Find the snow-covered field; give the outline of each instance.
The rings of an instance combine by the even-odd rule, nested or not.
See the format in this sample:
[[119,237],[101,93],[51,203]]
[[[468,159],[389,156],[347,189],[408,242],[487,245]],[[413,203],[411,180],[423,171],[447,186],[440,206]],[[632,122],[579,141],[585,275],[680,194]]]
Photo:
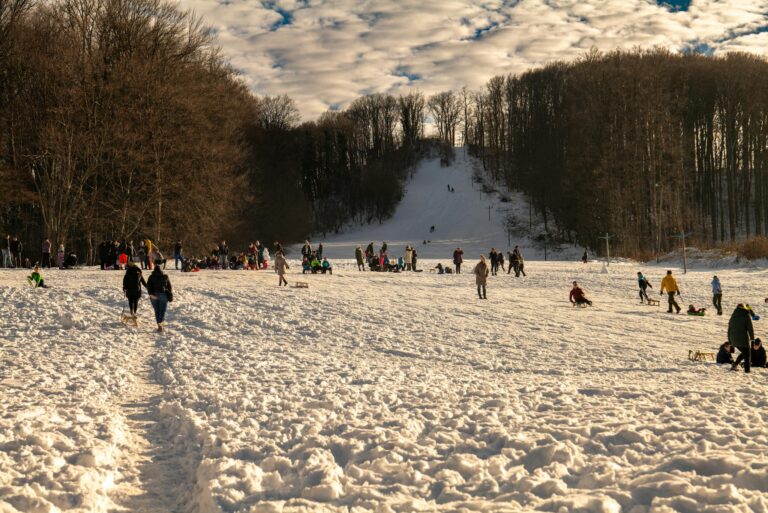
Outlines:
[[[155,334],[148,300],[141,302],[139,329],[119,324],[121,273],[86,270],[45,272],[49,290],[27,288],[23,271],[0,271],[0,512],[111,511],[166,512],[377,511],[734,512],[768,512],[768,372],[736,373],[714,364],[687,361],[688,349],[715,350],[725,336],[728,317],[667,315],[664,307],[639,306],[635,291],[635,264],[611,264],[609,274],[600,274],[600,264],[527,262],[528,278],[490,277],[487,301],[477,300],[472,275],[361,273],[340,262],[333,276],[299,276],[295,261],[288,281],[308,280],[309,289],[279,288],[273,272],[210,271],[192,274],[170,273],[177,295],[169,310],[168,333]],[[720,270],[727,315],[741,301],[764,305],[766,270]],[[711,269],[679,276],[684,302],[707,306]],[[572,279],[579,279],[596,305],[589,309],[573,309],[566,299]],[[657,289],[663,268],[643,268]],[[764,320],[756,323],[758,335],[766,335]]]

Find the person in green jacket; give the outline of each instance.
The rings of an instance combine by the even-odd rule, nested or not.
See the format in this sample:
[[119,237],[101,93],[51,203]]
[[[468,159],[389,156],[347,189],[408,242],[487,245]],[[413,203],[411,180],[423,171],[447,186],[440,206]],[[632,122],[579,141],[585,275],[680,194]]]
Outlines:
[[43,288],[47,288],[47,285],[46,285],[38,267],[37,266],[33,268],[33,273],[27,278],[30,284],[31,285],[36,288],[38,287]]
[[738,304],[729,321],[728,328],[728,340],[732,346],[738,349],[740,353],[735,362],[732,366],[730,370],[737,370],[739,364],[743,359],[744,363],[744,369],[746,373],[750,373],[751,361],[750,353],[751,345],[751,341],[754,340],[754,333],[750,305]]

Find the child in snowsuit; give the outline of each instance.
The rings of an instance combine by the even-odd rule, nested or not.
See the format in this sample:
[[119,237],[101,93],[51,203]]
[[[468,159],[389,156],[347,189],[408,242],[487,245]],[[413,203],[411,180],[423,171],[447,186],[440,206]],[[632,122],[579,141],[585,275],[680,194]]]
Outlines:
[[719,364],[733,364],[734,362],[732,355],[734,353],[734,349],[727,340],[721,345],[717,354],[716,361]]
[[32,274],[28,278],[31,285],[36,288],[47,288],[44,282],[44,280],[40,272],[39,267],[35,266]]
[[752,367],[766,367],[767,359],[766,351],[762,344],[760,339],[756,338],[752,343],[751,354],[751,363]]

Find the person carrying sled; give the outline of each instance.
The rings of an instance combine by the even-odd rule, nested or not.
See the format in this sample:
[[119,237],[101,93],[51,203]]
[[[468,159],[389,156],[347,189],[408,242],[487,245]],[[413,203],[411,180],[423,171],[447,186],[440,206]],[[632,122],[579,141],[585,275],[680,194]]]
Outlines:
[[278,252],[275,257],[275,269],[279,277],[279,286],[283,285],[283,284],[287,286],[289,284],[285,278],[286,270],[290,268],[282,252]]
[[30,276],[28,276],[28,280],[33,287],[38,288],[47,288],[39,268],[38,266],[35,266]]
[[649,298],[647,294],[647,288],[652,288],[651,284],[647,279],[642,273],[643,272],[638,272],[637,275],[639,290],[639,294],[641,305],[644,301],[650,304]]
[[728,326],[728,340],[731,345],[741,352],[732,366],[731,370],[737,370],[739,363],[744,362],[744,369],[746,373],[750,373],[751,361],[751,341],[754,340],[754,333],[750,308],[746,305],[742,304],[738,304],[731,316]]
[[660,295],[663,295],[666,290],[668,297],[668,313],[672,313],[674,307],[679,315],[681,308],[675,300],[675,295],[680,296],[680,291],[676,281],[672,274],[672,270],[667,270],[666,274],[661,283]]
[[489,267],[485,255],[480,255],[480,260],[473,269],[473,273],[476,279],[476,283],[479,299],[487,299],[486,289],[487,279],[489,272]]
[[728,341],[725,341],[720,347],[716,357],[717,364],[734,364],[734,360],[732,354],[734,353],[734,349]]
[[570,302],[575,306],[579,306],[584,305],[592,306],[592,301],[587,299],[585,295],[583,290],[579,287],[577,282],[575,280],[573,283],[573,287],[570,292],[569,297]]
[[717,315],[722,315],[722,307],[721,303],[722,299],[722,290],[719,278],[715,275],[713,278],[711,283],[713,296],[713,304],[717,311]]
[[173,292],[171,283],[168,276],[162,271],[162,262],[155,262],[154,269],[146,283],[146,287],[154,310],[157,324],[157,331],[160,332],[164,331],[164,320],[168,304],[173,301]]
[[142,294],[142,285],[146,288],[148,287],[141,270],[135,263],[129,262],[127,265],[125,274],[123,280],[123,291],[128,301],[131,318],[136,319],[138,304]]

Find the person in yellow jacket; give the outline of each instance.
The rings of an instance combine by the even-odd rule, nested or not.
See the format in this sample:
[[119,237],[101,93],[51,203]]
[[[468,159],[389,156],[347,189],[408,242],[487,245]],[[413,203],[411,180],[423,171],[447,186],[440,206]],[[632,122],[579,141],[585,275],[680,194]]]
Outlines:
[[676,313],[680,314],[681,308],[675,300],[675,295],[680,295],[680,291],[676,281],[672,274],[672,270],[667,270],[666,276],[662,279],[660,291],[661,296],[666,291],[668,295],[668,313],[672,313],[673,306],[676,309]]

